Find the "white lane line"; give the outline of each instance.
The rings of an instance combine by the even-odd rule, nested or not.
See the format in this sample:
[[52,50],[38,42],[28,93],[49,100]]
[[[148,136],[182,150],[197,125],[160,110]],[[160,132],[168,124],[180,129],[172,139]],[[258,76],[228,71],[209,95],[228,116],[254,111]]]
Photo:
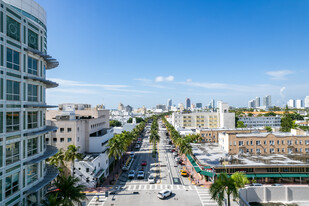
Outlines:
[[157,183],[155,186],[155,190],[157,190]]
[[192,190],[192,188],[193,187],[189,186],[189,190]]
[[136,189],[136,185],[134,185],[133,188],[134,191]]
[[143,185],[139,185],[139,190],[141,190],[142,186]]
[[180,189],[179,185],[177,185],[177,189]]
[[152,190],[152,185],[149,185],[149,190]]

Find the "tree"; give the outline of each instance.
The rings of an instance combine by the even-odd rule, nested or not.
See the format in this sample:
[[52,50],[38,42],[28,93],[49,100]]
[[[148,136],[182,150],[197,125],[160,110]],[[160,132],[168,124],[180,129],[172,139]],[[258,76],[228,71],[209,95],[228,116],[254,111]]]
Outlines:
[[44,206],[59,206],[61,205],[61,201],[59,200],[58,195],[57,193],[52,193],[48,195],[47,194],[47,198],[46,200],[42,200],[41,203]]
[[74,145],[69,145],[66,152],[65,151],[65,155],[64,159],[67,161],[71,161],[72,163],[72,169],[74,175],[75,166],[74,168],[74,165],[75,159],[82,160],[82,154],[81,154],[77,152],[79,148]]
[[51,157],[47,160],[49,164],[56,166],[59,170],[59,171],[63,172],[65,167],[64,160],[65,160],[65,156],[62,147],[55,155]]
[[281,126],[280,131],[285,132],[290,132],[290,131],[293,126],[293,120],[290,114],[289,115],[289,110],[287,106],[286,107],[283,117],[281,119]]
[[235,198],[236,200],[239,196],[238,190],[243,187],[249,182],[247,178],[244,174],[240,172],[236,172],[230,177],[225,173],[221,173],[212,185],[210,189],[211,199],[213,199],[217,202],[219,206],[223,205],[225,193],[227,196],[227,202],[228,206],[230,206],[230,195],[233,195],[234,200]]
[[[136,123],[140,123],[140,122],[144,121],[144,119],[140,117],[135,117],[136,121]],[[132,117],[128,119],[127,123],[132,123],[133,121]]]
[[248,117],[252,117],[253,115],[253,113],[248,113]]
[[116,120],[111,120],[109,121],[110,127],[120,127],[122,125],[120,121]]
[[245,125],[243,121],[238,121],[237,124],[237,128],[245,128],[248,126]]
[[272,128],[270,126],[266,126],[265,128],[267,131],[268,132],[272,132]]
[[62,203],[62,205],[70,206],[74,206],[74,203],[81,203],[81,201],[86,199],[85,193],[81,193],[86,189],[84,185],[82,185],[78,184],[79,180],[80,179],[71,176],[59,175],[56,179],[56,180],[53,184],[58,190],[55,192],[57,196],[57,197]]
[[272,116],[276,116],[276,113],[272,112],[267,112],[269,113],[264,114],[265,117]]

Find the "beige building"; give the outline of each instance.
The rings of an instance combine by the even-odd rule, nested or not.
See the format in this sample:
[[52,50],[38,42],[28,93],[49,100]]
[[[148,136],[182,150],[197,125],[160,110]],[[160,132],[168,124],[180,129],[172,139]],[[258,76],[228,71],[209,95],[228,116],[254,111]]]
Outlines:
[[98,138],[102,139],[104,142],[105,137],[103,136],[113,132],[109,128],[109,110],[105,110],[99,109],[101,107],[93,108],[89,105],[84,104],[59,104],[59,110],[48,110],[46,114],[47,125],[55,126],[59,129],[57,131],[52,133],[46,137],[47,144],[55,146],[59,148],[65,149],[72,144],[79,147],[79,153],[88,153],[95,152],[100,149],[96,143],[103,147],[103,143]]
[[236,134],[249,133],[266,132],[266,130],[264,129],[245,128],[244,128],[238,128],[234,129],[197,129],[196,131],[198,135],[199,133],[202,138],[202,142],[214,143],[218,143],[218,138],[220,133],[231,134]]
[[247,134],[225,133],[219,133],[218,143],[228,154],[233,155],[240,154],[244,153],[257,155],[282,154],[309,154],[309,134],[301,130],[295,130],[293,129],[291,133],[253,133]]

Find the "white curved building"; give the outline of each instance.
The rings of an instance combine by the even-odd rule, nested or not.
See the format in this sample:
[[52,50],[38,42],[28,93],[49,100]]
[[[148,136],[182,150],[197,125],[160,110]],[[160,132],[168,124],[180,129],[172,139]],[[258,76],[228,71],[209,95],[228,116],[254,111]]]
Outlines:
[[0,200],[0,205],[38,205],[46,192],[46,187],[58,174],[58,169],[47,164],[45,160],[57,152],[57,148],[45,145],[45,135],[49,132],[56,130],[57,128],[45,125],[45,118],[46,108],[53,107],[46,104],[45,95],[45,90],[48,88],[58,87],[58,83],[46,80],[46,70],[53,69],[59,65],[58,61],[47,54],[47,43],[46,12],[39,4],[32,0],[0,0],[0,155],[0,183],[1,187]]

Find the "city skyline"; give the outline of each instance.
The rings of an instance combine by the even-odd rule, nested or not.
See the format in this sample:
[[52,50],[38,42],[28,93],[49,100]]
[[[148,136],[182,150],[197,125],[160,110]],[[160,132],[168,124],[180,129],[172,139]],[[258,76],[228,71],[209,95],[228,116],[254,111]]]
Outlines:
[[[182,102],[188,95],[195,102],[202,102],[205,106],[211,98],[228,102],[233,106],[246,106],[248,99],[267,94],[272,95],[273,105],[283,106],[290,99],[304,99],[309,88],[306,78],[309,74],[307,57],[308,39],[308,11],[309,6],[307,1],[286,1],[280,4],[275,1],[257,1],[235,2],[230,1],[214,2],[208,1],[182,2],[174,1],[164,2],[136,1],[126,2],[96,1],[90,5],[85,2],[59,1],[37,0],[48,12],[49,33],[48,39],[50,51],[60,58],[60,69],[49,72],[50,78],[61,85],[54,90],[47,91],[47,99],[50,104],[56,104],[66,102],[100,104],[105,104],[107,108],[117,108],[119,101],[137,107],[144,106],[149,107],[165,102],[170,97],[175,103]],[[58,30],[62,31],[60,36]]]

